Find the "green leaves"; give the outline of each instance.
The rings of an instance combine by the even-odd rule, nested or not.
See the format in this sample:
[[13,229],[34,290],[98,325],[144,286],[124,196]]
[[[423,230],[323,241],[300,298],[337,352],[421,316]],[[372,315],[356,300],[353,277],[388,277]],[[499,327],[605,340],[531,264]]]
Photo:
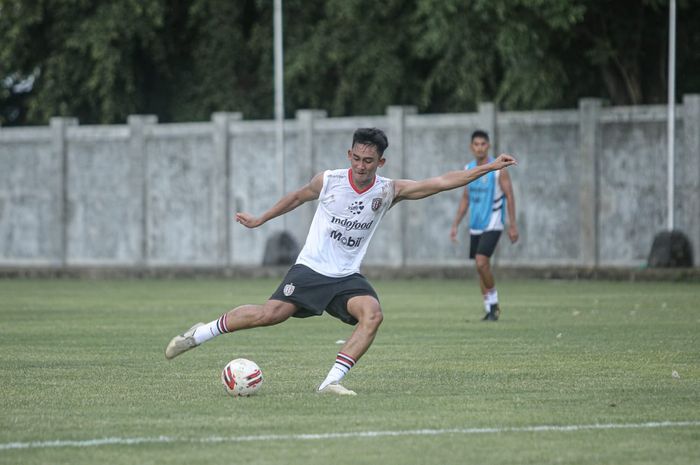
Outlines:
[[[390,104],[416,105],[421,112],[458,112],[475,110],[480,101],[494,101],[504,110],[570,107],[582,96],[598,96],[616,104],[657,103],[666,98],[667,0],[626,0],[605,4],[591,0],[387,0],[284,0],[285,100],[288,116],[302,108],[324,108],[330,115],[383,114]],[[84,123],[121,123],[132,113],[156,113],[161,121],[207,120],[214,111],[242,111],[247,119],[273,117],[272,2],[265,0],[238,0],[230,3],[211,0],[121,0],[114,2],[0,0],[0,125],[45,124],[52,115],[76,116]],[[678,1],[678,94],[700,91],[700,30],[693,26],[700,21],[699,0]]]

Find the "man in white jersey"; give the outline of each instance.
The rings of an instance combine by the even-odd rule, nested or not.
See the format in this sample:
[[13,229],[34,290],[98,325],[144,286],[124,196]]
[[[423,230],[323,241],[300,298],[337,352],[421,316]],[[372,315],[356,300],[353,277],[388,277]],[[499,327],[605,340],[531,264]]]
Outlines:
[[359,273],[360,265],[374,232],[385,213],[398,201],[419,199],[447,190],[463,186],[485,174],[517,163],[511,156],[504,154],[494,161],[466,171],[455,171],[421,181],[387,179],[377,175],[376,170],[385,164],[384,151],[389,146],[384,132],[375,128],[361,128],[354,132],[351,148],[347,154],[351,169],[328,170],[318,174],[306,185],[284,196],[268,210],[258,217],[245,213],[236,213],[236,221],[249,228],[255,228],[310,201],[320,199],[304,246],[296,261],[269,300],[264,305],[241,305],[207,324],[198,323],[181,335],[174,337],[166,348],[165,357],[171,359],[221,334],[281,323],[291,317],[307,317],[321,314],[325,311],[344,322],[355,326],[353,333],[341,349],[327,376],[319,386],[317,392],[344,395],[356,395],[339,383],[370,346],[383,319],[381,307],[376,293],[366,278]]
[[[480,286],[484,301],[485,315],[482,320],[497,321],[501,313],[494,277],[490,265],[490,258],[494,251],[504,227],[503,216],[504,206],[507,211],[508,219],[508,235],[512,243],[516,242],[519,236],[515,220],[515,201],[510,177],[506,169],[489,173],[465,187],[450,233],[452,241],[457,242],[458,225],[469,209],[470,213],[470,258],[475,260]],[[476,167],[486,165],[492,161],[487,155],[490,146],[488,133],[478,130],[472,134],[470,147],[475,159],[464,167],[466,171]]]

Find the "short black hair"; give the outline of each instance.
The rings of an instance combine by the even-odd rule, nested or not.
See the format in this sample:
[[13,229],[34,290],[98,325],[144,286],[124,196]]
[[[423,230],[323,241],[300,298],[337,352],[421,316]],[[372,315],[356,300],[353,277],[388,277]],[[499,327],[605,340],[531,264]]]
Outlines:
[[359,144],[371,146],[375,147],[381,158],[388,145],[388,140],[386,134],[381,129],[375,128],[359,128],[354,132],[353,137],[352,146]]
[[472,141],[476,138],[482,138],[486,140],[486,141],[490,141],[489,136],[487,132],[483,130],[476,130],[472,133],[471,137],[471,141]]

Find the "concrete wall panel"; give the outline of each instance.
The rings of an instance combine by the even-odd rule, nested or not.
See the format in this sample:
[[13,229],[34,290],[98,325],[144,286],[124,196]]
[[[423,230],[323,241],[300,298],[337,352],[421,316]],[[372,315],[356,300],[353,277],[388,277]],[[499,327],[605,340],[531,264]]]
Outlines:
[[[258,216],[271,207],[283,193],[280,184],[279,172],[275,162],[275,136],[273,123],[252,123],[258,125],[252,127],[250,122],[242,122],[234,124],[245,131],[235,131],[231,144],[231,191],[235,210],[249,213]],[[232,230],[232,255],[234,264],[249,265],[258,265],[262,262],[266,240],[277,231],[283,230],[283,218],[277,218],[252,231],[239,224],[234,224]],[[289,215],[288,221],[293,221],[293,216]]]
[[580,220],[578,208],[577,173],[578,126],[569,124],[539,124],[535,121],[498,125],[498,143],[500,151],[513,154],[518,160],[518,167],[508,169],[512,180],[516,204],[517,222],[520,235],[519,241],[513,245],[504,234],[497,250],[496,260],[510,264],[559,264],[576,262],[580,252],[579,236]]
[[149,137],[146,142],[147,159],[148,231],[148,262],[155,265],[214,265],[226,263],[225,238],[221,237],[219,223],[221,215],[226,215],[224,208],[225,167],[222,160],[215,159],[211,135],[188,136],[184,127],[181,137]]
[[[0,140],[0,262],[12,263],[17,262],[57,264],[61,262],[61,206],[59,194],[60,188],[60,160],[52,156],[51,146],[47,129],[2,129],[6,136]],[[12,135],[21,136],[16,138],[8,137]]]
[[141,228],[142,204],[141,187],[138,174],[141,169],[141,161],[130,155],[128,138],[106,140],[102,139],[69,139],[67,180],[68,222],[67,262],[73,264],[87,264],[98,263],[124,265],[134,265],[139,263],[141,254]]
[[602,129],[602,145],[600,181],[600,203],[599,214],[600,238],[599,242],[601,265],[627,264],[638,265],[645,263],[655,234],[665,229],[667,212],[666,205],[666,122],[623,122],[615,124],[603,124]]

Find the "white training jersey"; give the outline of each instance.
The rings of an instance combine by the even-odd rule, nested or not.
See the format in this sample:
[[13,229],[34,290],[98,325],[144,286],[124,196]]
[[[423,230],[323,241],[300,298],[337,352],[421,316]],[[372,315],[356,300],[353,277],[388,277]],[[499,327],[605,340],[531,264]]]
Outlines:
[[302,264],[323,275],[330,277],[343,277],[359,272],[360,266],[371,239],[381,219],[391,206],[394,199],[394,184],[391,179],[376,176],[373,184],[360,192],[351,181],[351,169],[326,170],[323,175],[323,186],[320,193],[318,205],[304,246],[297,259],[296,264]]

